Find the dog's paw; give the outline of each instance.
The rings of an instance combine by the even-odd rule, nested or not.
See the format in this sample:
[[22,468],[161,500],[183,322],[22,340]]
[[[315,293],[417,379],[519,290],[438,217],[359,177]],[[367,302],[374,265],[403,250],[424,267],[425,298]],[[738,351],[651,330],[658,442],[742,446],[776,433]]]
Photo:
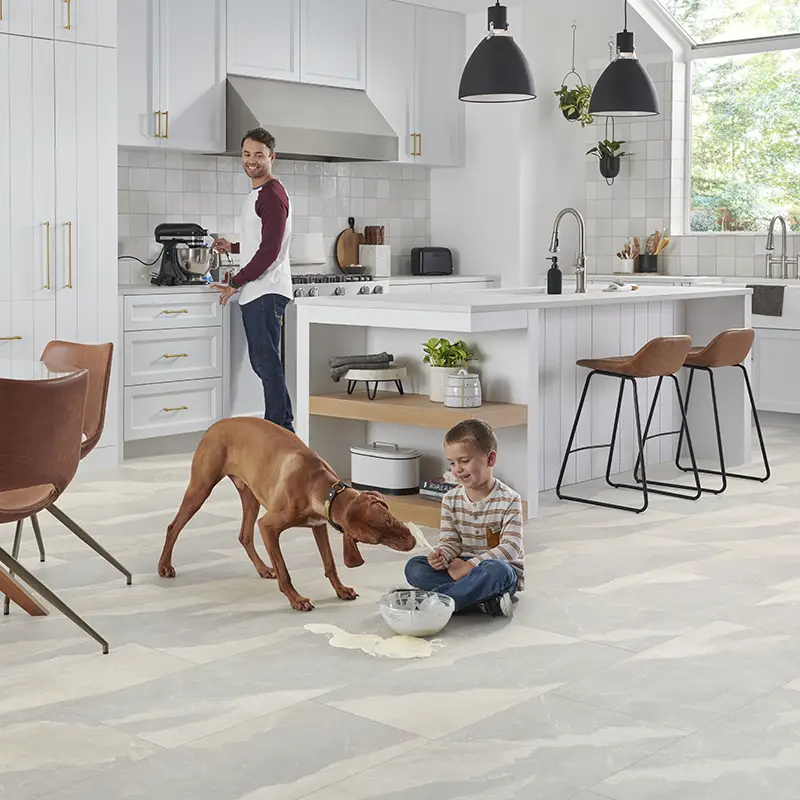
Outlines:
[[261,578],[268,579],[276,579],[276,573],[274,569],[266,566],[267,565],[263,565],[257,568],[258,573]]
[[358,593],[354,589],[350,587],[340,586],[336,591],[338,598],[344,601],[349,601],[354,600],[358,597]]
[[308,612],[315,608],[309,598],[308,598],[298,596],[290,599],[290,601],[292,608],[298,611]]
[[170,564],[159,564],[158,573],[160,577],[169,578],[174,578],[176,575],[176,571],[174,567]]

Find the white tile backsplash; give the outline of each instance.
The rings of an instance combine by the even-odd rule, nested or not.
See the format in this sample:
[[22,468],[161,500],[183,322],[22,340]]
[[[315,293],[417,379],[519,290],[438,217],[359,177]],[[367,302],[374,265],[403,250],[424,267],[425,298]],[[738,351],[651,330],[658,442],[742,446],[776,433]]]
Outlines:
[[[275,172],[284,184],[292,201],[294,230],[298,232],[322,232],[329,257],[329,269],[333,269],[333,251],[336,235],[347,226],[347,217],[354,216],[359,230],[368,225],[385,225],[388,244],[392,247],[393,270],[399,273],[407,272],[411,247],[428,245],[430,233],[430,192],[429,169],[412,165],[364,163],[335,163],[276,161]],[[155,226],[163,222],[197,222],[210,232],[236,240],[240,231],[239,211],[251,186],[237,158],[208,156],[170,151],[119,150],[118,159],[119,254],[135,256],[146,261],[154,260],[161,249],[152,236]],[[147,282],[150,269],[129,260],[119,261],[120,282]],[[606,213],[611,217],[612,207],[609,199]]]

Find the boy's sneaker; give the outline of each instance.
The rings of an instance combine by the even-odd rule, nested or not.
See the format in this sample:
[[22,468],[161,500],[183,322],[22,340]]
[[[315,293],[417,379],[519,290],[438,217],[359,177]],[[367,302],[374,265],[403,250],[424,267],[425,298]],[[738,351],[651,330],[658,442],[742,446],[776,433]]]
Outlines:
[[510,619],[513,615],[513,604],[511,594],[507,592],[501,595],[489,599],[480,604],[481,611],[494,617],[502,616]]

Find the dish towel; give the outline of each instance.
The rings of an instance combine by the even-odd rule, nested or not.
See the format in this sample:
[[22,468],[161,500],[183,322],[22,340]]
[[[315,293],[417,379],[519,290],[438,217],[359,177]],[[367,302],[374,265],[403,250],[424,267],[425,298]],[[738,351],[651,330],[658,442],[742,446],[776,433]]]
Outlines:
[[363,366],[369,364],[388,364],[394,360],[394,356],[386,352],[377,354],[359,355],[334,357],[329,359],[329,366],[332,368],[346,366]]
[[752,303],[752,311],[753,315],[772,316],[782,317],[785,285],[748,285],[748,288],[753,288]]

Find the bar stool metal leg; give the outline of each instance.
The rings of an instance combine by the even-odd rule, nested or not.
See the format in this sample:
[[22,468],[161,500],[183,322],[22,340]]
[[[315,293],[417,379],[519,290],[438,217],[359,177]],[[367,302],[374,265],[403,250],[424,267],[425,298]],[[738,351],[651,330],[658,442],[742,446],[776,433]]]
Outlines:
[[[19,554],[23,524],[24,520],[18,520],[15,527],[15,534],[12,549],[12,559],[16,562],[19,556]],[[6,594],[4,598],[3,615],[6,616],[10,614],[10,597]],[[9,568],[9,573],[13,578],[14,572]]]
[[33,513],[31,520],[40,556],[40,562],[45,562],[45,550],[37,515]]

